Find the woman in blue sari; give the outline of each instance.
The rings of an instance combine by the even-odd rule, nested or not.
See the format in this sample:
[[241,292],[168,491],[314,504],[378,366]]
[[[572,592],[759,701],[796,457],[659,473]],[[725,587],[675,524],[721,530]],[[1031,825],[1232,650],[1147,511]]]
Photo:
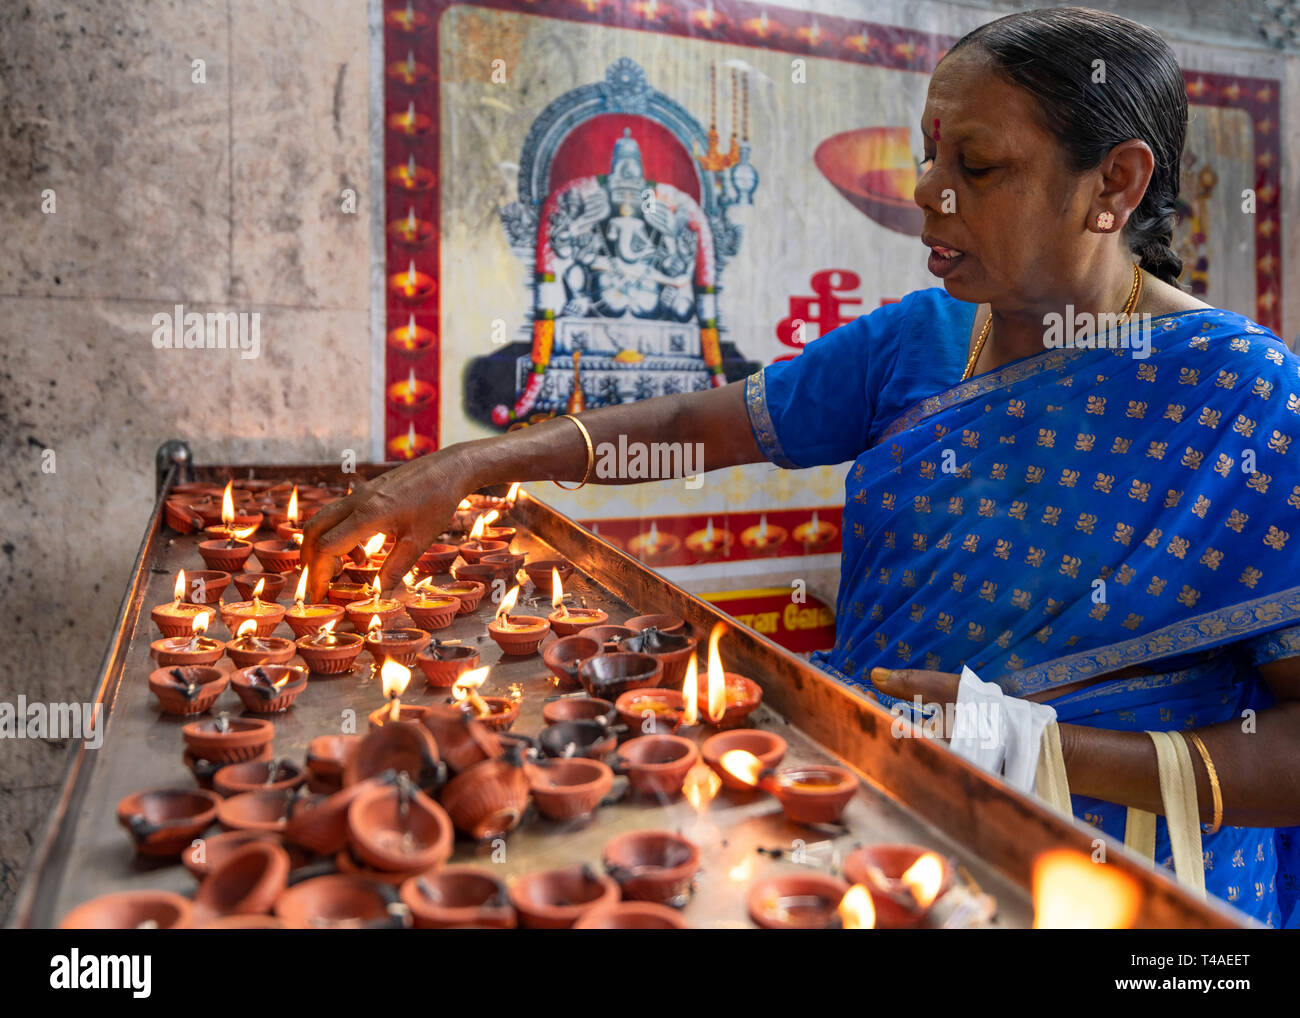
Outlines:
[[[799,357],[717,390],[601,409],[443,450],[384,475],[318,514],[308,525],[303,549],[316,599],[344,553],[379,529],[399,538],[380,579],[394,585],[446,524],[462,492],[515,479],[592,480],[593,449],[619,440],[703,442],[708,469],[765,460],[790,468],[849,462],[836,645],[818,664],[885,702],[952,702],[963,664],[1010,695],[1049,703],[1057,710],[1075,813],[1111,835],[1123,837],[1125,808],[1162,811],[1156,753],[1146,731],[1192,733],[1207,889],[1267,925],[1295,924],[1297,867],[1287,835],[1300,818],[1300,364],[1275,335],[1237,314],[1208,307],[1176,287],[1181,265],[1169,247],[1187,110],[1181,73],[1157,34],[1113,14],[1067,8],[1013,15],[977,29],[952,48],[933,75],[922,121],[926,155],[917,189],[931,271],[945,287],[919,291],[810,343]],[[1166,862],[1171,850],[1161,821],[1155,857]]]

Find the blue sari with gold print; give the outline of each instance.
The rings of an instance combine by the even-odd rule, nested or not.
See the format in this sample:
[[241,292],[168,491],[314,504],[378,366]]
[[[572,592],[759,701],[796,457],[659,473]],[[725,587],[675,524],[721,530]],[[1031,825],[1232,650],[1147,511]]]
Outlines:
[[[1185,312],[1153,318],[1150,357],[1109,349],[1050,349],[961,382],[975,308],[934,289],[911,294],[809,344],[800,358],[766,367],[746,382],[746,400],[755,435],[767,458],[786,468],[854,461],[848,472],[836,647],[814,660],[841,680],[867,689],[872,666],[959,671],[964,663],[1014,696],[1046,693],[1111,672],[1126,675],[1049,698],[1061,721],[1119,730],[1167,730],[1214,724],[1272,705],[1257,666],[1300,653],[1300,363],[1272,332],[1222,309]],[[1268,925],[1295,925],[1299,842],[1292,829],[1225,828],[1203,839],[1207,889]],[[1075,814],[1122,839],[1124,807],[1075,796]],[[1157,861],[1170,864],[1164,819],[1158,822]]]

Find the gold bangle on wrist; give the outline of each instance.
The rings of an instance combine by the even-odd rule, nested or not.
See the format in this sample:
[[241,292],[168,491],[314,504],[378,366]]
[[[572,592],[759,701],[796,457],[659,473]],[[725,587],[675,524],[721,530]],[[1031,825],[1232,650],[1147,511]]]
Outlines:
[[1190,730],[1183,733],[1193,744],[1197,749],[1205,765],[1211,787],[1213,807],[1213,821],[1208,827],[1203,826],[1204,833],[1209,834],[1217,833],[1222,824],[1223,814],[1221,789],[1216,771],[1207,748],[1199,736]]
[[575,416],[571,414],[563,414],[560,418],[570,420],[576,425],[581,433],[585,443],[587,452],[587,464],[582,481],[575,487],[569,488],[556,479],[551,482],[565,491],[576,491],[587,483],[594,465],[595,456],[593,442],[586,426]]

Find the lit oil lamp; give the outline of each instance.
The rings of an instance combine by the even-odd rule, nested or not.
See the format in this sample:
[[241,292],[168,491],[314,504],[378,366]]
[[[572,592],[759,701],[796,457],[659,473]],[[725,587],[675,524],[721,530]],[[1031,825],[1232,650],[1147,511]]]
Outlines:
[[563,589],[562,578],[558,567],[553,566],[551,572],[551,602],[554,609],[548,617],[551,629],[560,637],[575,635],[585,628],[607,622],[609,616],[605,611],[586,607],[568,608],[564,602],[567,596]]
[[413,420],[408,426],[408,432],[404,435],[400,435],[388,441],[387,448],[390,457],[400,460],[412,460],[435,450],[437,446],[432,439],[415,431]]
[[290,522],[297,524],[301,518],[297,485],[293,485],[287,504],[283,505],[276,503],[264,510],[264,524],[276,530],[278,535],[288,540],[290,535],[278,533],[280,525]]
[[367,586],[374,583],[384,558],[382,552],[387,536],[381,532],[371,536],[362,547],[362,558],[361,562],[346,565],[344,570],[348,577],[353,581]]
[[336,623],[344,618],[344,610],[341,606],[329,604],[305,604],[305,600],[308,583],[308,569],[304,568],[300,575],[294,597],[294,604],[286,610],[285,619],[296,638],[314,634],[328,623]]
[[381,624],[385,624],[402,613],[402,605],[397,599],[381,597],[379,588],[377,584],[366,587],[367,596],[345,606],[345,613],[359,633],[369,629],[372,617],[379,617]]
[[691,25],[709,32],[717,31],[729,25],[729,19],[715,10],[712,0],[708,0],[704,9],[691,12],[689,18]]
[[270,636],[258,636],[258,622],[250,617],[239,625],[234,639],[226,643],[226,652],[236,667],[241,669],[264,664],[285,664],[294,656],[296,649],[294,642],[285,638]]
[[419,628],[431,632],[448,627],[459,612],[460,602],[458,598],[449,594],[436,594],[431,591],[432,577],[427,577],[414,585],[414,593],[411,599],[407,601],[405,607],[408,615]]
[[518,716],[520,699],[513,697],[484,697],[477,692],[487,678],[489,668],[485,666],[463,672],[452,685],[452,696],[455,702],[460,704],[477,719],[496,731],[506,731]]
[[636,534],[628,541],[628,550],[635,556],[652,565],[664,563],[680,549],[681,541],[676,535],[659,533],[656,522],[652,521],[648,531]]
[[253,551],[266,572],[272,574],[283,574],[298,568],[300,557],[300,544],[303,536],[300,530],[287,538],[278,538],[256,542],[253,546]]
[[[765,878],[752,884],[747,897],[747,905],[751,920],[764,929],[819,929],[838,928],[842,925],[840,908],[851,889],[848,884],[828,874],[816,872],[791,872]],[[850,901],[850,909],[862,899],[856,895]]]
[[483,537],[486,524],[486,515],[478,517],[471,529],[467,539],[459,545],[459,553],[466,562],[473,564],[478,562],[484,555],[506,551],[509,545],[505,541],[487,540]]
[[429,19],[427,14],[415,11],[412,0],[407,0],[406,7],[388,12],[385,19],[387,24],[406,34],[415,34],[422,31],[428,27]]
[[433,384],[416,378],[414,366],[410,366],[407,379],[389,385],[387,396],[389,404],[400,413],[406,415],[418,414],[427,408],[434,400],[437,390]]
[[535,653],[550,627],[547,619],[534,616],[511,616],[511,612],[517,602],[521,589],[517,584],[503,597],[492,622],[489,626],[489,633],[505,655],[525,656]]
[[431,118],[425,114],[416,112],[415,103],[411,98],[406,111],[388,115],[387,122],[390,129],[408,138],[415,137],[428,133],[432,125]]
[[400,698],[409,685],[411,669],[392,659],[385,661],[380,671],[381,687],[386,701],[385,705],[370,713],[369,721],[372,728],[379,728],[389,723],[404,722],[415,722],[428,713],[429,708],[412,704],[402,705]]
[[869,929],[876,928],[876,911],[870,891],[863,884],[856,884],[851,887],[837,907],[842,929]]
[[387,337],[387,342],[389,349],[409,359],[420,360],[436,345],[437,334],[431,330],[417,325],[413,311],[409,316],[407,324],[390,330]]
[[157,605],[151,611],[152,620],[165,637],[187,637],[192,631],[192,622],[197,615],[207,615],[207,625],[210,626],[216,613],[215,609],[203,604],[190,604],[184,600],[186,589],[186,578],[185,573],[182,569],[178,574],[174,589],[174,602]]
[[455,580],[450,583],[430,586],[429,591],[435,596],[448,595],[456,598],[461,603],[457,615],[467,615],[476,610],[486,591],[486,587],[483,583],[472,580]]
[[740,538],[742,545],[753,553],[760,555],[775,554],[787,538],[787,531],[782,527],[768,524],[765,513],[760,515],[759,523],[742,531]]
[[728,557],[734,540],[733,536],[727,529],[716,530],[711,515],[707,520],[705,528],[693,532],[686,538],[686,547],[698,560],[707,561]]
[[364,647],[364,638],[354,633],[334,633],[337,620],[329,619],[316,632],[297,638],[298,651],[312,672],[324,675],[340,674],[350,671],[356,658]]
[[432,276],[417,270],[412,258],[406,272],[393,273],[390,277],[390,287],[401,299],[414,303],[422,302],[436,291],[436,282]]
[[388,65],[387,73],[390,78],[407,87],[415,87],[428,82],[432,76],[432,70],[426,65],[415,60],[414,51],[408,50],[406,58]]
[[236,634],[241,624],[248,618],[256,622],[256,632],[258,636],[270,636],[285,616],[285,608],[277,603],[261,600],[262,580],[253,590],[253,596],[249,601],[223,603],[218,607],[223,623],[232,635]]
[[1055,850],[1043,854],[1035,860],[1032,877],[1035,929],[1124,929],[1133,927],[1142,901],[1142,891],[1133,878],[1111,866],[1097,865],[1089,855],[1069,850]]
[[483,538],[491,540],[500,540],[508,543],[513,540],[517,533],[517,528],[510,526],[492,526],[501,517],[500,509],[493,508],[484,515],[484,525]]
[[220,523],[206,526],[203,531],[211,539],[222,538],[242,540],[250,536],[263,522],[263,513],[259,511],[245,512],[237,512],[233,501],[232,484],[228,482],[222,495],[220,514]]
[[778,798],[787,819],[800,824],[837,823],[849,801],[857,791],[858,781],[855,775],[843,768],[830,765],[814,765],[782,768],[776,772],[765,766],[759,758],[746,750],[736,749],[722,753],[719,766],[729,775],[746,786],[760,788]]
[[937,854],[915,845],[894,844],[866,846],[855,850],[845,860],[843,870],[846,879],[867,889],[874,900],[876,926],[880,928],[910,928],[923,924],[933,904],[951,888],[956,875],[950,863]]
[[838,529],[832,524],[819,521],[818,513],[815,509],[811,518],[808,522],[797,525],[792,532],[793,539],[803,547],[806,553],[814,553],[824,548],[832,542],[838,533]]
[[701,676],[697,685],[698,695],[705,704],[705,719],[711,725],[721,728],[736,728],[762,701],[762,689],[754,681],[742,675],[724,670],[720,658],[719,643],[726,630],[725,624],[718,622],[713,628],[710,634],[706,676]]
[[390,181],[409,193],[416,193],[431,190],[436,182],[436,176],[433,171],[417,165],[413,152],[405,164],[400,164],[389,171],[387,176]]
[[191,623],[191,631],[189,636],[166,637],[151,643],[151,651],[160,667],[202,665],[211,665],[221,658],[225,651],[224,643],[206,636],[210,616],[206,614],[196,614]]
[[376,665],[383,666],[390,660],[394,660],[408,669],[416,663],[417,656],[430,642],[430,634],[419,628],[387,628],[377,615],[372,617],[366,633],[366,647],[370,651]]

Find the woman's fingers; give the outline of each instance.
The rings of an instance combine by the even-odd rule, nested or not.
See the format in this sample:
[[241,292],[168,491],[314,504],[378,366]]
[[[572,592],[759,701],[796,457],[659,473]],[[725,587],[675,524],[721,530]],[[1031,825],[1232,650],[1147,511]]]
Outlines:
[[894,670],[874,667],[871,672],[871,680],[876,687],[889,696],[910,701],[919,694],[925,704],[935,703],[944,704],[956,702],[960,676],[952,673],[912,669]]
[[398,536],[395,544],[382,565],[377,577],[381,590],[387,591],[398,585],[406,574],[412,569],[424,550],[410,533],[405,533]]

